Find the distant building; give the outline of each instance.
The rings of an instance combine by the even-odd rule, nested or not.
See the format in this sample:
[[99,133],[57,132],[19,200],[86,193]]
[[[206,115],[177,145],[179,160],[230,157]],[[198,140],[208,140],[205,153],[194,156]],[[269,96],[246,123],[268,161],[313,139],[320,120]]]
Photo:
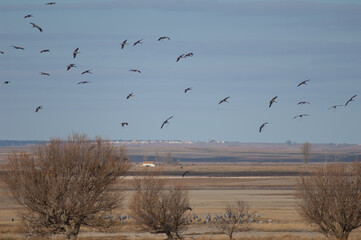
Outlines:
[[142,166],[147,167],[155,167],[155,165],[153,161],[144,161],[142,165]]

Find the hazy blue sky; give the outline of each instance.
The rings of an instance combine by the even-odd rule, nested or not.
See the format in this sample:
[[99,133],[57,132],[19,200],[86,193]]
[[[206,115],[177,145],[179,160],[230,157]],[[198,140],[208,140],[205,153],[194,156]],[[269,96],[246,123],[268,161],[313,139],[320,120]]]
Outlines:
[[[75,132],[112,139],[169,139],[206,141],[210,139],[229,141],[252,142],[284,142],[288,140],[300,143],[306,141],[314,143],[361,143],[361,2],[356,0],[275,1],[197,0],[58,0],[55,5],[45,5],[46,1],[38,0],[0,0],[0,50],[5,53],[0,55],[0,139],[27,140],[47,140],[51,137],[65,137]],[[348,106],[327,110],[333,105],[344,105],[352,95],[358,95]],[[177,56],[190,52],[195,54],[176,63]],[[174,115],[167,126],[159,129],[164,120]],[[229,103],[217,104],[220,100],[230,95]],[[269,109],[269,101],[276,96],[278,101]],[[297,87],[298,83],[310,78],[309,84]],[[33,28],[29,21],[38,24],[44,31]],[[67,71],[66,66],[74,62],[78,66]],[[257,132],[263,122],[269,122],[263,129],[262,133]],[[72,53],[77,47],[80,53],[74,60]],[[130,44],[121,49],[121,44],[126,38]],[[293,119],[297,114],[309,114],[310,116]],[[162,36],[168,36],[171,40],[156,41]],[[133,46],[134,42],[143,38],[143,44]],[[312,104],[296,105],[299,101],[307,101]],[[90,68],[94,74],[80,74]],[[44,108],[35,114],[35,108],[40,105]],[[15,50],[12,45],[22,47],[26,50]],[[81,81],[91,81],[91,84],[76,84]],[[139,69],[141,73],[130,72],[129,69]],[[39,53],[44,49],[50,49],[50,53]],[[47,72],[51,76],[42,76],[39,72]],[[128,93],[134,93],[134,97],[126,99]],[[128,122],[129,126],[121,127],[121,122]],[[28,13],[34,17],[24,19]],[[189,86],[192,90],[184,93]]]

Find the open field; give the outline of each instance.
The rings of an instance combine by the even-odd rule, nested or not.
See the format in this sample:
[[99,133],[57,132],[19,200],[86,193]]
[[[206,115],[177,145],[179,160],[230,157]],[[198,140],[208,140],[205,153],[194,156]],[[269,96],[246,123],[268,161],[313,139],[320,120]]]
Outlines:
[[[146,168],[134,163],[128,174],[115,188],[125,192],[125,206],[123,212],[126,213],[127,203],[133,193],[132,183],[134,176],[143,174],[145,170],[156,171],[161,171],[170,182],[182,183],[190,189],[189,194],[193,213],[204,219],[206,214],[213,216],[222,214],[224,206],[237,200],[242,200],[249,203],[251,210],[256,211],[260,216],[255,223],[251,224],[246,232],[236,233],[236,239],[248,239],[252,240],[263,239],[326,239],[316,231],[315,227],[303,221],[297,212],[297,200],[295,196],[295,186],[297,177],[304,174],[310,174],[325,163],[313,163],[306,166],[300,163],[292,162],[265,162],[259,163],[258,160],[254,162],[183,162],[177,165],[163,165],[152,168]],[[4,183],[0,180],[0,239],[21,239],[24,231],[21,227],[15,211],[22,208],[7,196]],[[80,235],[80,239],[164,239],[165,235],[154,235],[140,231],[129,221],[105,232],[101,232],[83,228]],[[226,235],[220,235],[212,222],[207,224],[202,221],[193,224],[182,235],[187,239],[212,240],[227,239]],[[352,233],[350,239],[354,240],[361,239],[361,229]],[[0,148],[0,152],[4,157],[8,151]],[[190,171],[184,178],[180,177],[184,171]],[[2,158],[2,163],[6,162],[6,158]],[[6,176],[0,174],[2,178]]]

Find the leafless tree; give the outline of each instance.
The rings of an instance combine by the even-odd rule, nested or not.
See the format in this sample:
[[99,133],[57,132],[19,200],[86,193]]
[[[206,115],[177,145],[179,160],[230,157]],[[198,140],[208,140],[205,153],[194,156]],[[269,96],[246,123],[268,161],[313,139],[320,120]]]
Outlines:
[[229,239],[232,240],[233,234],[238,231],[240,231],[243,229],[247,228],[249,218],[253,215],[249,213],[249,207],[247,203],[242,201],[237,201],[236,203],[232,205],[228,205],[225,209],[225,211],[224,216],[221,217],[219,221],[217,221],[217,228],[223,233],[229,236]]
[[301,146],[301,153],[302,151],[303,159],[305,164],[308,164],[308,162],[310,158],[312,148],[312,144],[307,142],[304,142]]
[[145,176],[135,179],[135,192],[132,198],[129,206],[130,212],[132,217],[141,229],[157,234],[162,233],[166,234],[168,239],[181,238],[179,232],[185,229],[188,224],[189,212],[191,209],[189,203],[188,191],[184,186],[178,185],[167,185],[166,179],[149,174]]
[[84,135],[73,134],[67,141],[52,138],[48,144],[40,145],[33,149],[33,153],[14,153],[9,156],[9,160],[6,181],[10,193],[26,210],[21,213],[24,224],[32,231],[34,235],[45,236],[58,233],[65,233],[66,239],[76,239],[81,226],[102,227],[109,227],[115,222],[111,219],[106,219],[106,215],[120,206],[123,198],[121,192],[110,191],[113,184],[117,182],[119,177],[124,175],[128,169],[129,165],[123,148],[119,148],[113,145],[108,141],[104,141],[99,137],[94,142]]
[[329,237],[333,237],[340,240],[346,240],[351,232],[355,229],[361,226],[361,164],[356,162],[349,167],[345,164],[338,163],[325,166],[319,170],[315,176],[306,177],[302,177],[298,179],[297,189],[298,207],[300,215],[308,222],[317,225],[320,232]]

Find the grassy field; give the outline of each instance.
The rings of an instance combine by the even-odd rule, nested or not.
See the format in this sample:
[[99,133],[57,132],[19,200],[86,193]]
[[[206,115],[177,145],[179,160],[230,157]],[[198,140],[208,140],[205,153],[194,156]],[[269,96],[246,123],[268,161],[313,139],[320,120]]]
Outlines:
[[[126,198],[123,212],[126,213],[127,204],[133,193],[133,175],[142,175],[145,170],[156,171],[161,171],[170,182],[176,182],[188,186],[192,212],[204,219],[205,215],[209,214],[213,216],[222,214],[224,207],[229,203],[239,200],[246,201],[250,206],[251,210],[256,212],[260,215],[247,231],[235,234],[235,239],[264,240],[309,239],[326,239],[316,231],[316,227],[304,222],[300,217],[297,211],[297,200],[295,196],[295,186],[297,177],[306,174],[310,174],[325,163],[312,163],[307,166],[303,164],[291,162],[275,163],[261,163],[257,161],[252,162],[232,163],[183,162],[179,165],[164,165],[153,168],[146,168],[136,164],[131,167],[130,174],[117,185],[117,189],[124,189]],[[0,239],[23,239],[24,231],[16,214],[21,207],[7,195],[4,183],[0,180]],[[166,235],[154,235],[140,231],[130,221],[108,230],[104,232],[83,228],[80,235],[80,239],[164,239]],[[202,222],[192,223],[183,234],[185,239],[214,240],[228,239],[226,235],[222,235],[218,232],[213,223],[207,224]],[[353,240],[361,239],[361,230],[353,232],[349,238]],[[0,155],[5,156],[7,151],[0,148]],[[190,171],[185,177],[181,177],[185,171]],[[2,158],[2,163],[6,162],[6,158]],[[6,177],[1,173],[1,178]]]

